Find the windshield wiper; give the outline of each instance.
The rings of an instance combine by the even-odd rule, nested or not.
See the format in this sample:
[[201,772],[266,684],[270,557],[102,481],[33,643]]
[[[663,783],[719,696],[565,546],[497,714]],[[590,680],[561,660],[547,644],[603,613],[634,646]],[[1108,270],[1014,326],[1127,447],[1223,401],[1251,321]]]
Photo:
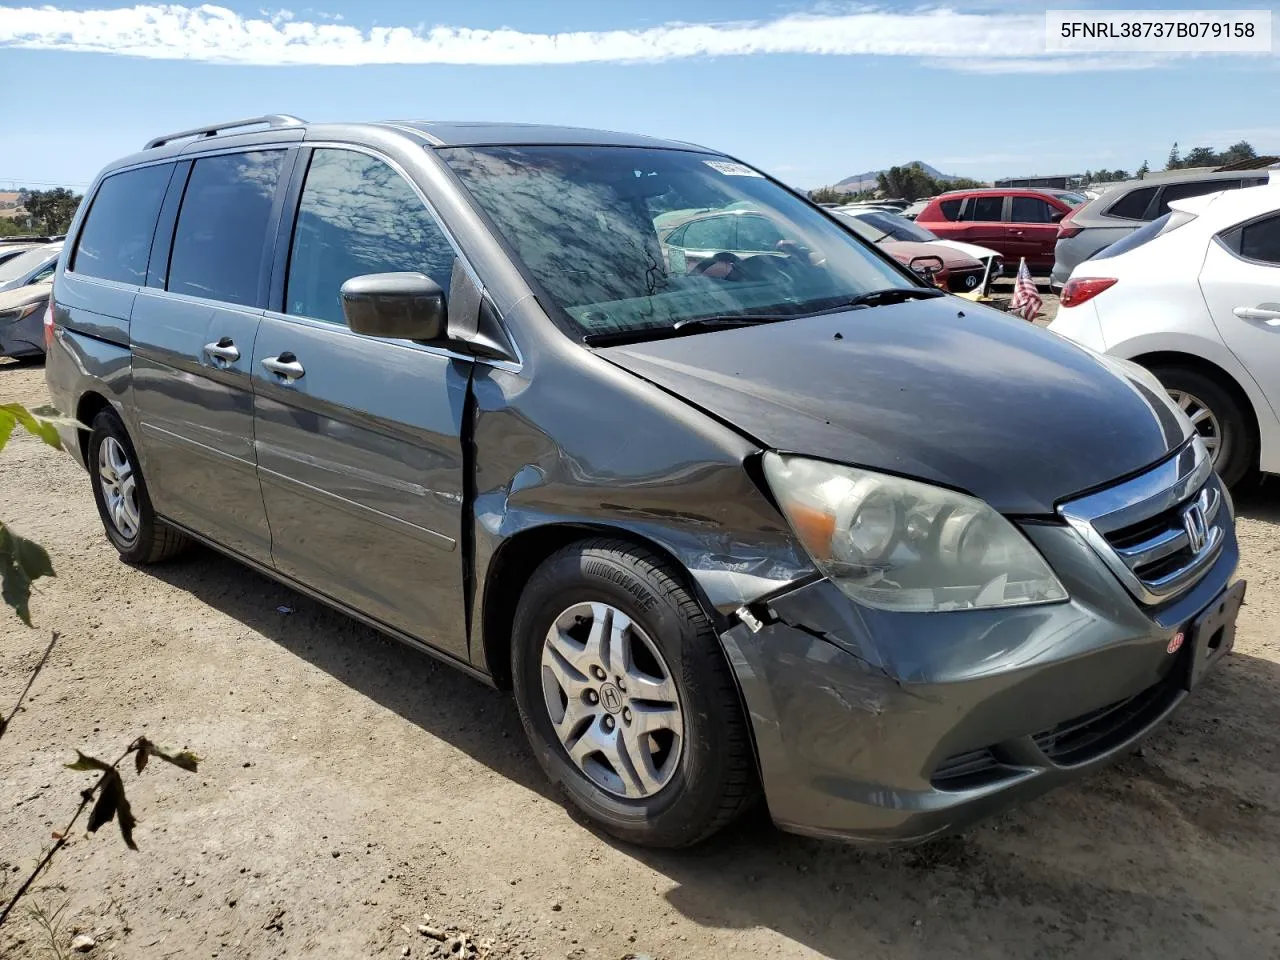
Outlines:
[[668,338],[710,330],[749,326],[794,319],[794,314],[731,314],[683,319],[669,326],[641,327],[587,334],[583,339],[584,344],[595,346],[605,346],[654,339]]
[[904,302],[908,300],[919,299],[929,299],[947,296],[946,292],[936,287],[894,287],[869,292],[857,296],[846,302],[843,307],[871,307]]

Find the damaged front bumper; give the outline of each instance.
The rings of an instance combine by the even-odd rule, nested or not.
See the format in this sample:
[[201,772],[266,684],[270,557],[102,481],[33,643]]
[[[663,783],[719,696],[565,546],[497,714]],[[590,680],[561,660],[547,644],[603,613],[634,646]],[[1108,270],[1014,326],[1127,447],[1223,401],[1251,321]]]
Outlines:
[[1243,585],[1227,589],[1239,556],[1233,535],[1205,576],[1183,595],[1159,608],[1141,608],[1070,528],[1047,524],[1025,530],[1067,585],[1070,601],[1043,606],[921,614],[890,613],[858,607],[827,580],[810,583],[751,607],[743,621],[721,636],[750,714],[763,785],[772,817],[782,828],[801,833],[861,841],[916,842],[947,834],[1104,764],[1131,746],[1179,706],[1194,681],[1229,650]]

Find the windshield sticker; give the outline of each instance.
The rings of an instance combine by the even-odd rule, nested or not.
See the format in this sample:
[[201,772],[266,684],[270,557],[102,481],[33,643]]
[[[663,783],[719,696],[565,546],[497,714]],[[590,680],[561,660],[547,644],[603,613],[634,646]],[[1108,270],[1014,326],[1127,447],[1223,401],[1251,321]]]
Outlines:
[[703,160],[705,164],[723,175],[730,176],[762,177],[762,175],[743,164],[727,161]]

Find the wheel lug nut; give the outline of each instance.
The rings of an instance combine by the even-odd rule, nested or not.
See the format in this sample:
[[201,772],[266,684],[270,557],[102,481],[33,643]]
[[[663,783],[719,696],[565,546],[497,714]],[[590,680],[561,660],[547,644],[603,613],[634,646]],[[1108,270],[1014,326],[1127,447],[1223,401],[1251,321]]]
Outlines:
[[588,690],[586,693],[586,699],[589,704],[596,704],[599,700],[599,695],[593,690]]
[[631,712],[629,708],[624,708],[622,712],[622,717],[624,721],[629,724],[631,722],[632,716]]
[[597,666],[591,668],[593,676],[598,680],[602,681],[606,679],[606,674],[604,670]]
[[610,716],[605,716],[603,723],[605,730],[612,730],[614,726],[614,719]]

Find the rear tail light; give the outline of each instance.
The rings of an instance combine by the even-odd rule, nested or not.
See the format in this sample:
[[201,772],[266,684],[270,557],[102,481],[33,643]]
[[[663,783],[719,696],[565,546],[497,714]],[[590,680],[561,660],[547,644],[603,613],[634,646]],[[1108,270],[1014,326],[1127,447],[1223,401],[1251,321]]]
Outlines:
[[54,294],[51,288],[49,295],[48,303],[43,318],[43,337],[46,350],[53,345],[54,333]]
[[1060,307],[1073,307],[1085,303],[1112,286],[1118,281],[1113,278],[1081,278],[1069,280],[1063,289],[1060,298]]
[[1064,222],[1058,226],[1058,239],[1064,239],[1071,238],[1081,233],[1083,228]]

